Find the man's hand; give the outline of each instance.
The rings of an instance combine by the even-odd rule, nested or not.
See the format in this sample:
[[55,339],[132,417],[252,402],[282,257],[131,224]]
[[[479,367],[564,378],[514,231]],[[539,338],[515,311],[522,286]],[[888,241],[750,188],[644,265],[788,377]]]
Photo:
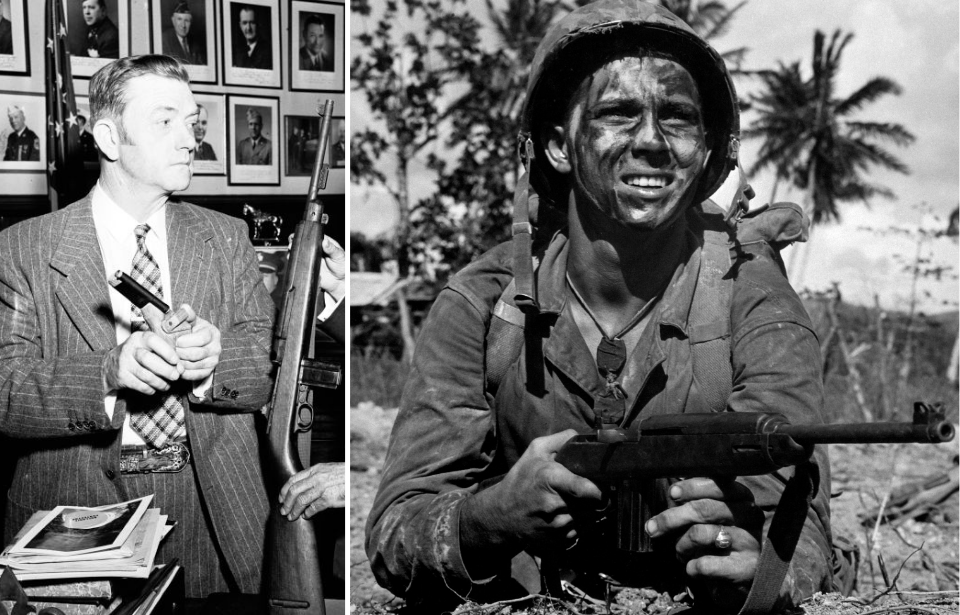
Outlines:
[[325,234],[322,244],[323,256],[320,273],[320,286],[323,291],[332,296],[335,301],[339,301],[345,294],[345,253],[342,247],[333,239]]
[[193,323],[192,331],[178,336],[175,341],[176,353],[184,367],[182,378],[189,381],[202,381],[210,375],[219,363],[219,358],[222,351],[221,342],[221,334],[219,329],[206,320],[196,316],[192,308],[187,304],[183,304],[180,309],[185,310],[188,315],[187,321]]
[[176,350],[167,340],[152,332],[133,332],[121,345],[108,352],[101,367],[105,393],[125,389],[130,389],[146,395],[151,395],[169,390],[171,383],[181,377],[185,369]]
[[345,506],[345,493],[344,462],[320,463],[298,473],[289,479],[280,492],[281,513],[291,521],[301,516],[308,520],[317,513],[328,508],[339,508]]
[[89,48],[88,51],[88,56],[92,58],[100,58],[99,53],[97,49],[95,48]]
[[[759,558],[764,517],[762,512],[755,504],[752,492],[746,486],[729,479],[692,478],[677,482],[670,487],[669,496],[671,507],[650,519],[645,527],[651,537],[673,535],[677,538],[676,551],[678,558],[686,564],[686,574],[692,578],[707,582],[716,602],[738,607],[745,599],[754,578]],[[725,548],[717,545],[717,538],[721,529],[729,536],[730,546]]]
[[461,511],[460,532],[465,554],[472,550],[468,566],[473,574],[482,569],[485,547],[511,553],[526,550],[537,555],[569,549],[578,539],[573,513],[577,510],[595,510],[601,507],[603,498],[601,491],[594,483],[573,473],[554,461],[557,451],[577,433],[573,430],[566,431],[533,440],[521,457],[499,483],[468,498]]

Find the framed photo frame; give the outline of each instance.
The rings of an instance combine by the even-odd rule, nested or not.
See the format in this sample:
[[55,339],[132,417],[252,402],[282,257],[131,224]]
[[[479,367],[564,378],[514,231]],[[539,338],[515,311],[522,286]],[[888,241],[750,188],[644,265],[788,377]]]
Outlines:
[[288,14],[290,19],[289,64],[291,91],[344,91],[345,51],[344,37],[345,23],[345,5],[301,0],[291,0]]
[[0,74],[30,76],[30,69],[27,36],[29,30],[27,21],[26,0],[0,0]]
[[90,77],[98,70],[113,60],[130,55],[129,0],[84,0],[65,2],[65,16],[67,23],[67,47],[71,54],[72,77]]
[[224,0],[222,14],[224,84],[229,85],[276,88],[282,87],[280,52],[281,42],[279,0]]
[[320,124],[321,118],[317,115],[308,116],[298,115],[286,115],[285,120],[284,142],[287,154],[285,158],[285,176],[311,176],[319,140]]
[[44,95],[0,92],[0,107],[5,115],[0,130],[0,172],[30,172],[45,173],[47,169],[47,131]]
[[151,20],[151,50],[155,53],[160,53],[177,58],[184,63],[192,83],[217,84],[216,42],[217,20],[214,0],[195,0],[189,3],[178,0],[152,0],[150,16]]
[[331,119],[329,141],[329,148],[327,158],[331,169],[341,168],[345,168],[346,150],[346,126],[344,117],[333,116]]
[[85,168],[94,169],[99,168],[99,151],[94,139],[90,122],[90,115],[89,98],[85,96],[76,96],[77,113],[80,136],[80,142],[83,162]]
[[193,171],[195,175],[226,175],[227,148],[226,125],[227,110],[223,94],[219,95],[195,93],[194,96],[200,108],[200,116],[194,130],[197,141],[197,148],[194,154]]
[[278,97],[231,96],[227,98],[228,113],[229,147],[228,185],[280,185],[279,163],[280,153],[277,141],[277,136],[280,122]]

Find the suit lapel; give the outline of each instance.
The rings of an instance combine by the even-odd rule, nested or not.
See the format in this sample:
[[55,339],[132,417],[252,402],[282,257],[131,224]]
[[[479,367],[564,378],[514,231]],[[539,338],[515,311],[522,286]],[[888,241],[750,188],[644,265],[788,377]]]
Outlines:
[[209,240],[213,237],[213,231],[203,219],[181,202],[172,200],[168,202],[166,218],[168,258],[173,289],[171,304],[174,308],[183,303],[189,303],[198,315],[211,312],[216,307],[205,304],[210,293],[205,292],[216,280],[211,279],[214,273],[211,263],[213,255]]
[[50,263],[51,267],[61,273],[64,277],[57,286],[55,293],[61,305],[80,334],[92,350],[105,350],[116,346],[115,327],[102,256],[93,220],[91,204],[89,195],[68,208],[63,235]]

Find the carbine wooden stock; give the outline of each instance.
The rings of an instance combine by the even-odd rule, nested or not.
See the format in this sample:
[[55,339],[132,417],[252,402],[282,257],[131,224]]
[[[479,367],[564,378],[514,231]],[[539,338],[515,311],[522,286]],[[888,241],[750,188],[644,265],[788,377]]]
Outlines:
[[326,185],[329,163],[325,158],[328,147],[333,101],[327,100],[323,110],[318,150],[310,183],[304,217],[298,224],[290,251],[282,304],[274,335],[273,357],[278,366],[267,422],[264,470],[270,493],[270,510],[265,549],[264,575],[265,591],[270,615],[325,615],[325,610],[316,538],[311,521],[301,518],[290,521],[280,513],[279,491],[292,476],[303,469],[297,450],[297,432],[310,430],[313,418],[309,387],[335,387],[340,383],[339,370],[308,358],[317,313],[323,309],[323,297],[319,290],[319,277],[325,216],[318,194]]

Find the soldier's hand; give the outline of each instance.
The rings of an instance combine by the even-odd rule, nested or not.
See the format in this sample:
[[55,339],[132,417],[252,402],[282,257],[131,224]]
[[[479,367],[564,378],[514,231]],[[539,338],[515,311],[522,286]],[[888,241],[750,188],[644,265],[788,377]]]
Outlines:
[[673,484],[669,491],[669,508],[649,520],[645,528],[652,537],[672,536],[676,538],[676,554],[681,561],[685,562],[687,575],[706,584],[716,602],[734,606],[742,604],[753,581],[759,559],[764,518],[763,512],[756,506],[752,492],[745,486],[731,479],[690,478]]
[[178,336],[175,342],[176,353],[184,366],[183,379],[190,381],[200,381],[208,377],[218,365],[221,352],[221,333],[218,328],[206,320],[195,315],[191,307],[186,303],[180,307],[188,312],[188,321],[193,322],[192,331]]
[[120,345],[108,352],[103,362],[101,371],[105,392],[117,391],[129,389],[148,395],[169,390],[171,383],[179,379],[183,373],[185,368],[173,346],[161,336],[149,331],[145,332],[138,331],[133,333]]
[[493,533],[506,550],[526,550],[535,554],[557,552],[571,547],[578,540],[573,514],[577,509],[594,510],[600,507],[603,497],[599,488],[592,482],[576,475],[554,461],[557,451],[577,433],[573,430],[566,431],[533,440],[521,457],[499,483],[479,492],[465,503],[461,515],[461,537],[465,533],[482,542],[483,535]]

